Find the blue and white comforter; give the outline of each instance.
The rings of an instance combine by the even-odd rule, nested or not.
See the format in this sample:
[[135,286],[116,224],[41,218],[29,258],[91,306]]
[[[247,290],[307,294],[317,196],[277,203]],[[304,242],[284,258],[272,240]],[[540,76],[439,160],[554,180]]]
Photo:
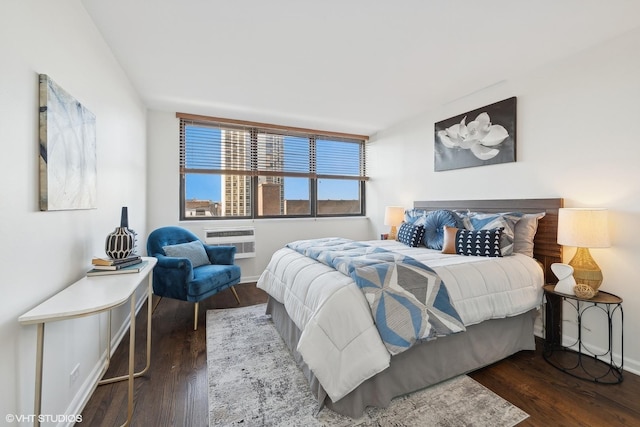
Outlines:
[[[291,319],[302,332],[297,349],[332,400],[337,401],[367,379],[388,367],[391,354],[381,338],[372,315],[370,302],[376,298],[364,294],[348,272],[348,262],[335,255],[329,263],[337,265],[338,270],[286,246],[276,252],[258,281],[258,286],[284,305]],[[468,326],[489,319],[518,315],[539,306],[542,298],[543,273],[536,260],[520,254],[501,258],[488,258],[451,255],[423,248],[411,248],[394,241],[367,241],[367,249],[362,251],[376,253],[376,248],[389,249],[397,259],[410,258],[428,266],[446,283],[448,295],[464,326]],[[373,267],[369,272],[375,275],[364,275],[364,280],[379,284],[393,282],[393,268],[383,267],[384,275],[375,277],[379,269]],[[318,241],[301,241],[290,244],[300,248],[318,245]],[[325,239],[325,244],[349,244],[341,239]],[[425,333],[418,332],[416,336],[424,337]],[[358,243],[350,243],[357,249]]]
[[331,267],[352,278],[364,295],[369,304],[375,324],[382,340],[390,354],[394,355],[406,350],[420,340],[429,340],[463,331],[465,328],[457,312],[451,303],[446,287],[438,275],[429,267],[408,256],[364,243],[341,238],[328,238],[293,242],[286,246],[304,255]]

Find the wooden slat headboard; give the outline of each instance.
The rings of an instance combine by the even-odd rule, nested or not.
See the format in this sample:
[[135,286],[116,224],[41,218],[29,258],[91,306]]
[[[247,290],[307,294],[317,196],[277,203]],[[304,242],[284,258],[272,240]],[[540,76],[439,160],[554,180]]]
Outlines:
[[562,207],[564,202],[562,198],[551,198],[547,199],[507,199],[485,200],[459,200],[437,201],[414,201],[414,208],[429,210],[441,209],[460,210],[466,210],[478,212],[496,213],[501,212],[514,212],[531,213],[546,212],[545,216],[539,221],[537,231],[534,240],[534,257],[542,264],[545,271],[545,283],[555,283],[557,279],[550,269],[551,264],[562,261],[562,246],[557,243],[558,209]]

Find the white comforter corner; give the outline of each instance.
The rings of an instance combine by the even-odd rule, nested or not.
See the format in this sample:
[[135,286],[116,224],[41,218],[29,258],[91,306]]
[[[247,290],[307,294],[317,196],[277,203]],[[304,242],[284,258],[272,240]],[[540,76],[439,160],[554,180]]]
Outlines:
[[323,264],[306,257],[289,248],[284,248],[277,251],[258,281],[258,286],[284,305],[290,317],[302,332],[297,349],[333,401],[337,401],[355,388],[363,381],[388,367],[390,356],[379,335],[370,313],[370,309],[360,290],[351,278]]
[[[379,335],[372,318],[369,306],[361,291],[350,277],[288,248],[283,248],[276,252],[258,282],[258,286],[284,305],[287,312],[302,333],[297,349],[333,401],[339,400],[365,380],[389,366],[390,356]],[[542,303],[543,271],[534,259],[519,254],[502,258],[489,258],[449,255],[423,248],[411,248],[394,241],[371,241],[367,243],[400,252],[432,267],[445,283],[451,300],[465,325],[469,326],[486,320],[518,315],[537,307]]]

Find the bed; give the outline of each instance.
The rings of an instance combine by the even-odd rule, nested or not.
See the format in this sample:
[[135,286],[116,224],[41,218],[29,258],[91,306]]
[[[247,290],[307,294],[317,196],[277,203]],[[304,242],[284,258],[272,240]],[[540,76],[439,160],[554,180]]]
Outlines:
[[[343,415],[359,418],[367,406],[387,407],[393,398],[412,392],[496,362],[519,351],[535,349],[534,323],[542,298],[542,285],[554,280],[549,268],[553,262],[561,262],[561,247],[556,242],[558,209],[563,205],[563,199],[416,201],[411,212],[455,212],[462,218],[472,212],[488,215],[496,213],[514,212],[536,221],[526,221],[536,225],[531,233],[531,247],[521,246],[512,255],[492,258],[451,254],[391,241],[347,242],[329,239],[320,244],[339,244],[336,259],[343,261],[343,248],[379,253],[413,261],[433,273],[435,278],[444,282],[446,296],[459,313],[449,316],[447,312],[440,318],[429,311],[433,324],[451,326],[451,334],[431,333],[429,339],[419,340],[400,350],[392,351],[376,324],[369,294],[361,292],[355,276],[336,271],[323,260],[310,259],[300,247],[307,245],[305,241],[277,251],[258,281],[258,286],[269,294],[267,312],[309,383],[311,391],[319,403],[319,408],[327,407]],[[507,310],[497,300],[509,300],[513,302]],[[478,288],[499,290],[480,295]],[[507,289],[504,281],[515,282]],[[473,285],[476,276],[482,286]],[[458,319],[462,324],[461,329],[456,329]]]

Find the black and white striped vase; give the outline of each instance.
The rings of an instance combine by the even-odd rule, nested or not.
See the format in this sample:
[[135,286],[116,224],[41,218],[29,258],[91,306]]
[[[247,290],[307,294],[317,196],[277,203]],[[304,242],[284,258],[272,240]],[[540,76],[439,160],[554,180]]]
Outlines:
[[134,234],[126,227],[117,227],[114,231],[107,236],[105,246],[105,251],[108,256],[114,259],[120,259],[128,257],[133,251],[135,239],[134,238]]
[[128,214],[127,207],[122,207],[121,222],[120,227],[118,227],[111,233],[107,236],[105,244],[105,251],[108,256],[114,259],[120,259],[128,257],[133,252],[135,245],[135,232],[134,232],[128,228]]

